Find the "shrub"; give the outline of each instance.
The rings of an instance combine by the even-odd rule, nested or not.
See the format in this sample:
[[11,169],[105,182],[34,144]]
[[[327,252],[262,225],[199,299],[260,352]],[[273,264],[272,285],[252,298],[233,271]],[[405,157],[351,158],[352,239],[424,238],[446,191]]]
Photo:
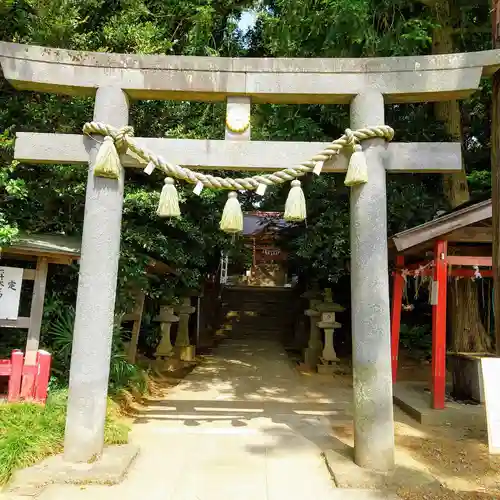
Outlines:
[[[23,403],[6,404],[0,405],[0,484],[7,482],[14,470],[27,467],[48,456],[62,451],[64,437],[67,399],[67,392],[63,390],[56,390],[50,394],[45,406],[37,404]],[[108,411],[105,429],[105,444],[122,444],[127,442],[129,429],[128,425],[120,416],[117,404],[108,399]]]
[[428,325],[413,325],[401,324],[400,333],[400,342],[403,347],[409,351],[418,353],[426,356],[430,355],[432,347],[432,338],[431,327]]

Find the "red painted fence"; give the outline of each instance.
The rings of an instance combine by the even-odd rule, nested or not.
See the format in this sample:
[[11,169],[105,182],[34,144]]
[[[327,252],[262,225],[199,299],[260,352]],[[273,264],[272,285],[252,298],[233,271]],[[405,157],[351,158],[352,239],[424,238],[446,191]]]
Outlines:
[[50,375],[51,355],[45,351],[37,351],[36,365],[24,365],[24,354],[18,350],[14,350],[11,355],[11,359],[7,360],[0,360],[0,376],[9,377],[7,400],[8,402],[31,401],[42,403],[46,402]]

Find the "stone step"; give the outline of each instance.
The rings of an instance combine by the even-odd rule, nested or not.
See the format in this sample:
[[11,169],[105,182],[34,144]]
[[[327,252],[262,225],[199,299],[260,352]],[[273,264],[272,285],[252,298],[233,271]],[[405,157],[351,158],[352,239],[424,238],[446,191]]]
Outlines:
[[236,316],[231,315],[231,316],[226,318],[229,320],[233,320],[233,324],[255,325],[266,324],[289,325],[293,325],[294,321],[289,317],[283,316],[283,317],[267,315],[247,316],[246,315]]
[[237,303],[229,304],[221,309],[224,311],[237,311],[241,312],[250,311],[269,311],[285,313],[289,313],[294,312],[294,309],[288,305],[272,304],[264,304],[266,305],[258,304],[254,304],[246,303],[248,304]]
[[233,303],[229,302],[221,309],[224,311],[230,310],[233,311],[255,311],[253,310],[272,311],[274,310],[279,311],[292,311],[295,309],[289,304],[276,304],[274,303],[262,304],[254,302],[248,302],[244,303],[240,302],[235,302]]
[[[296,303],[292,294],[277,290],[224,289],[223,298],[222,314],[224,323],[231,322],[232,328],[231,336],[239,338],[282,338],[293,330],[296,314]],[[231,317],[226,317],[231,311]]]
[[250,300],[260,300],[264,297],[279,301],[287,301],[296,300],[296,297],[291,294],[287,294],[271,292],[253,292],[255,293],[244,291],[227,291],[227,290],[222,293],[223,297],[242,297],[246,298]]
[[229,309],[242,311],[247,310],[252,310],[256,309],[261,310],[272,310],[274,309],[282,311],[291,311],[295,309],[288,304],[268,303],[264,304],[258,303],[252,303],[248,302],[244,303],[235,301],[234,303],[228,302],[222,309]]
[[255,325],[243,327],[232,325],[231,332],[243,335],[248,335],[250,338],[251,336],[265,333],[276,334],[287,334],[292,329],[280,326],[266,325],[258,326]]
[[293,309],[289,308],[282,308],[272,305],[267,307],[257,306],[247,306],[238,304],[233,307],[229,306],[222,309],[223,312],[236,312],[243,315],[250,313],[258,313],[276,315],[286,315],[294,313]]
[[271,312],[263,311],[265,312],[251,311],[251,314],[248,314],[249,311],[239,311],[231,310],[233,311],[228,311],[223,315],[226,317],[231,317],[237,319],[241,321],[245,320],[272,319],[285,320],[283,321],[291,322],[295,319],[289,311],[281,313],[275,311]]
[[289,307],[282,307],[273,304],[264,306],[255,304],[256,305],[235,304],[222,308],[222,311],[228,312],[231,311],[239,312],[241,314],[248,312],[261,312],[277,314],[290,314],[295,312],[293,308]]
[[279,305],[284,307],[289,306],[296,303],[295,301],[291,302],[292,301],[279,301],[272,298],[264,297],[256,298],[251,300],[244,297],[234,296],[229,297],[223,297],[221,301],[225,304],[264,304],[262,305],[269,304],[274,304]]
[[271,317],[261,317],[252,319],[248,318],[241,318],[238,322],[238,318],[231,323],[235,326],[247,327],[251,329],[252,327],[257,326],[255,327],[263,326],[263,327],[272,325],[278,327],[288,327],[293,325],[294,323],[289,320]]
[[338,488],[333,490],[332,489],[332,494],[328,500],[393,500],[397,500],[401,498],[392,493],[373,490],[342,489]]

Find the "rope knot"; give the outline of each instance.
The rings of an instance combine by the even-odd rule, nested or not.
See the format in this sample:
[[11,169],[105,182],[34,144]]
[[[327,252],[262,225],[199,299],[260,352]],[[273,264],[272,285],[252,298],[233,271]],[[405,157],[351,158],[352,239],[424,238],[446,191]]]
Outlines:
[[86,134],[98,134],[112,138],[116,148],[120,153],[125,153],[128,147],[127,137],[134,137],[134,129],[130,126],[125,126],[118,129],[106,124],[99,122],[89,122],[84,124],[83,131]]
[[353,149],[357,142],[357,140],[354,133],[353,132],[350,128],[347,128],[345,131],[345,137],[347,142],[346,146],[351,148]]
[[134,130],[132,126],[125,126],[118,129],[112,130],[110,134],[114,141],[117,149],[120,153],[125,153],[128,147],[128,143],[127,138],[134,136]]

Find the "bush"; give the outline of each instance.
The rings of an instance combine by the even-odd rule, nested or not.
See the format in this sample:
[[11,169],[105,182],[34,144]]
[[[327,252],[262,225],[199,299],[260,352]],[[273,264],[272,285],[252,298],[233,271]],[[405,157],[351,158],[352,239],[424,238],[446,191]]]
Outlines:
[[[57,379],[57,383],[62,385],[67,384],[70,368],[73,334],[73,328],[75,317],[75,308],[68,306],[55,314],[47,328],[47,338],[48,350],[53,353],[52,371]],[[136,365],[129,363],[124,352],[121,337],[121,326],[116,326],[113,333],[112,349],[110,362],[109,391],[113,394],[125,388],[133,388],[144,394],[147,387],[143,371]]]
[[[63,390],[51,392],[45,406],[37,404],[21,403],[0,405],[0,484],[6,483],[15,469],[27,467],[48,456],[62,451],[64,437],[67,399],[67,392]],[[127,442],[129,429],[125,421],[120,418],[117,404],[108,399],[108,411],[105,429],[105,444],[122,444]]]
[[406,349],[411,352],[414,352],[425,357],[430,356],[432,348],[432,336],[431,327],[428,325],[413,325],[401,324],[400,333],[400,344]]

